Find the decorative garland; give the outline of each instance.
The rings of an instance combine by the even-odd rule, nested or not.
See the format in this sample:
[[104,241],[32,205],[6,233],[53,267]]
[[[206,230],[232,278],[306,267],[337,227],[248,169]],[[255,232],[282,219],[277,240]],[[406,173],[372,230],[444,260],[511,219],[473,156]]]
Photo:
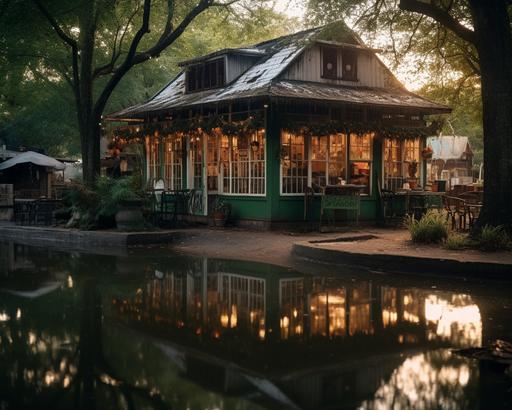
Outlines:
[[262,115],[249,116],[246,120],[229,122],[224,120],[223,116],[217,115],[204,118],[184,119],[176,119],[172,121],[164,122],[147,123],[142,125],[119,128],[114,131],[114,140],[123,140],[127,141],[140,140],[147,136],[155,136],[178,133],[185,133],[191,135],[202,133],[211,134],[214,130],[219,129],[226,135],[245,135],[252,134],[260,129],[264,126],[264,120]]
[[[251,116],[244,120],[228,122],[220,115],[203,118],[185,119],[177,119],[170,121],[149,123],[119,128],[114,131],[114,140],[122,140],[126,142],[140,142],[147,136],[155,136],[180,133],[189,135],[210,134],[219,130],[225,135],[231,136],[238,135],[250,135],[264,127],[263,115]],[[430,127],[410,128],[374,123],[332,121],[314,122],[303,122],[290,120],[280,124],[283,130],[308,136],[325,136],[340,133],[354,133],[358,134],[373,133],[378,137],[385,138],[399,138],[403,139],[421,137],[426,137],[433,134]]]
[[375,133],[377,137],[388,138],[399,138],[403,139],[419,137],[426,137],[430,135],[429,128],[424,127],[420,128],[407,128],[396,126],[392,126],[374,123],[330,121],[319,122],[315,123],[311,122],[306,122],[289,121],[282,124],[282,128],[286,131],[292,133],[297,133],[308,136],[325,136],[340,133],[354,133],[358,134],[371,133]]

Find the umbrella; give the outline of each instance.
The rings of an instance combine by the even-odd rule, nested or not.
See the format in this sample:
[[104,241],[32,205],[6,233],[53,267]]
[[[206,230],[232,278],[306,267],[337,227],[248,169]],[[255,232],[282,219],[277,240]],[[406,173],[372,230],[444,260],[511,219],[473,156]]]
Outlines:
[[51,157],[35,152],[31,151],[27,151],[12,158],[4,162],[0,163],[0,171],[22,163],[33,163],[33,164],[45,167],[53,168],[57,170],[61,170],[65,169],[65,164]]

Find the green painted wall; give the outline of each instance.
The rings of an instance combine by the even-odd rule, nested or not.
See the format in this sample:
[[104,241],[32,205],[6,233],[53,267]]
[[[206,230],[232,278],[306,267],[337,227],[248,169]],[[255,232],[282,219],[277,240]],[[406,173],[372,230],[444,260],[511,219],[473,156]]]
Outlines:
[[[299,222],[304,220],[304,199],[303,195],[291,196],[280,196],[280,114],[277,107],[271,105],[266,110],[266,196],[244,196],[222,195],[223,200],[231,205],[233,219],[241,219],[272,222]],[[371,195],[362,197],[360,220],[376,220],[379,216],[380,204],[378,196],[378,180],[382,171],[382,144],[380,140],[374,139],[373,146],[372,180]],[[318,220],[320,213],[320,197],[315,197],[312,206],[308,214],[310,220]],[[186,148],[187,144],[184,140],[183,159],[183,187],[188,189],[187,183],[188,157]],[[352,220],[354,215],[345,211],[336,211],[336,220],[346,220],[348,214]],[[162,163],[162,177],[163,175],[163,156],[164,144],[160,144]]]

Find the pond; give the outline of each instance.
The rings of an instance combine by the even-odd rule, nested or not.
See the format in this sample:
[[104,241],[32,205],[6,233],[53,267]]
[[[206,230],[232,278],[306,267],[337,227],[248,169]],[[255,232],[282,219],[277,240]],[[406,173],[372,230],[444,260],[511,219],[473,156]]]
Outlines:
[[511,311],[512,307],[511,285],[410,277],[338,268],[304,266],[303,272],[258,263],[185,256],[158,249],[138,249],[125,254],[92,254],[52,250],[0,242],[0,410],[40,408],[65,409],[245,409],[261,408],[432,409],[512,408],[511,380],[502,367],[456,355],[452,349],[479,346],[497,338],[512,341]]

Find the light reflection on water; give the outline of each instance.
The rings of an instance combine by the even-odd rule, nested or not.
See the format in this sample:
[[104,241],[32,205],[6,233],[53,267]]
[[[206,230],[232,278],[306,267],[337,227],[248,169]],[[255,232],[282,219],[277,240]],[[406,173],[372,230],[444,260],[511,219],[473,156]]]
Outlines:
[[[403,284],[398,280],[355,279],[347,274],[309,275],[264,265],[197,258],[151,256],[105,257],[58,253],[9,245],[11,258],[4,260],[6,253],[0,253],[0,290],[0,384],[8,387],[0,392],[0,408],[19,408],[21,395],[25,407],[31,407],[60,391],[64,392],[60,408],[68,408],[66,392],[85,391],[84,367],[95,374],[95,395],[83,393],[80,399],[87,405],[94,399],[98,408],[111,408],[115,402],[123,408],[132,399],[136,408],[157,408],[161,401],[176,408],[227,408],[246,409],[259,406],[278,408],[293,406],[308,408],[336,407],[370,409],[405,408],[476,408],[482,399],[493,401],[494,408],[507,408],[502,394],[480,397],[486,390],[478,363],[452,354],[449,348],[480,346],[488,334],[511,336],[509,324],[488,320],[484,313],[494,302],[467,292],[435,290],[420,284]],[[503,374],[493,374],[494,379],[504,383]],[[56,290],[47,283],[60,283]],[[128,385],[135,393],[127,394]]]

